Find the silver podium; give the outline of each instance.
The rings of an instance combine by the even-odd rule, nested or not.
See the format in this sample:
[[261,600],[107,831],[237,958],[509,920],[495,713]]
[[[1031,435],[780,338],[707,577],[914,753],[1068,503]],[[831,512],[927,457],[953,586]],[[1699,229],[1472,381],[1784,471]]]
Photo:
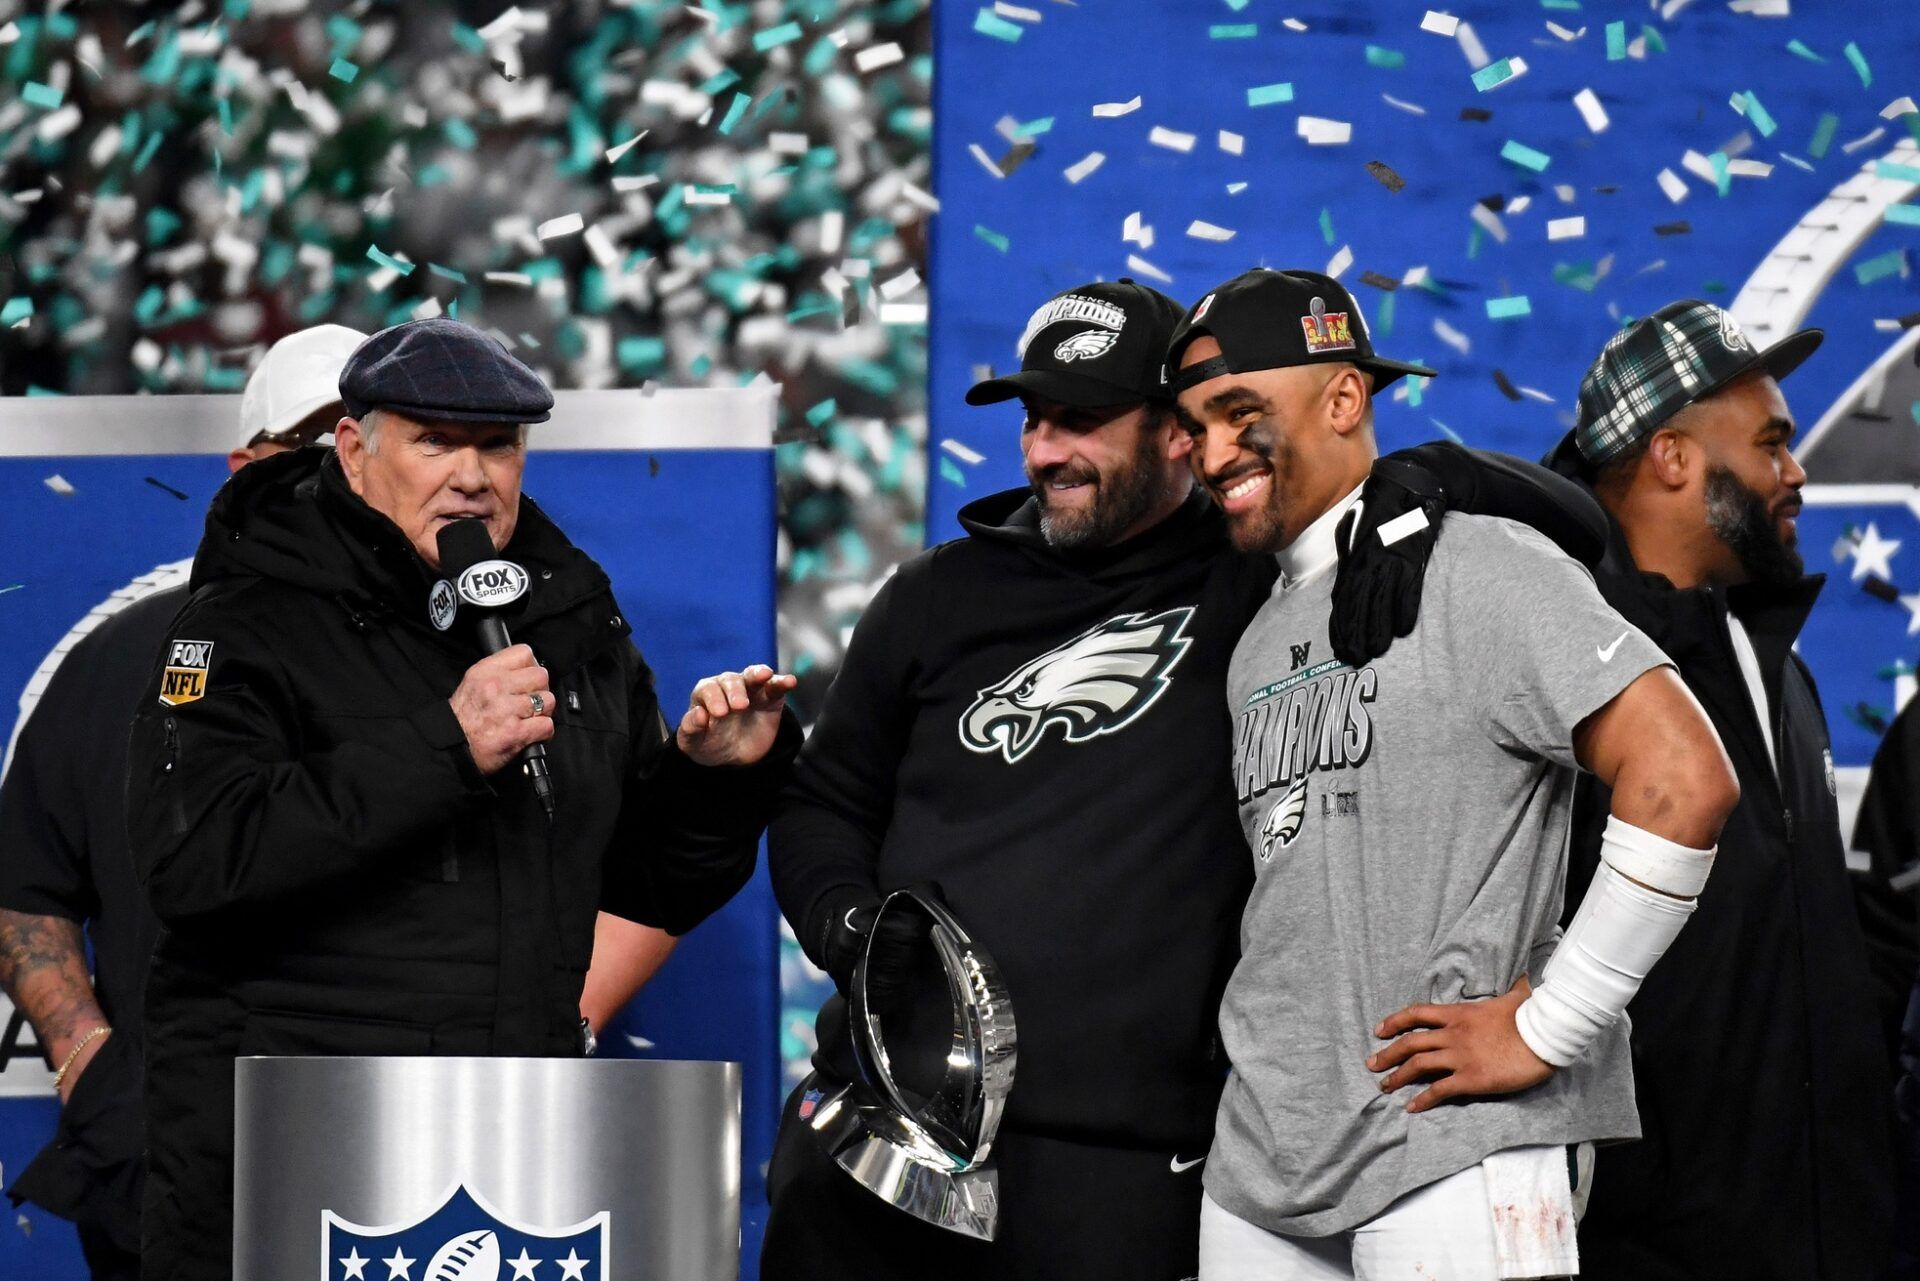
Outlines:
[[255,1057],[236,1060],[234,1277],[249,1281],[379,1281],[402,1274],[415,1281],[736,1281],[739,1249],[740,1067],[735,1063],[613,1060],[367,1057]]

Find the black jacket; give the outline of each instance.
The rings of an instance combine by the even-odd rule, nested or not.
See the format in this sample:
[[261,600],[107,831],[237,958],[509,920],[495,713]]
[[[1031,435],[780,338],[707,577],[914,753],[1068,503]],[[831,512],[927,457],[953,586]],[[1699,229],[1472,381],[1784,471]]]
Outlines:
[[[1715,726],[1742,786],[1741,800],[1721,833],[1715,867],[1695,913],[1630,1005],[1635,1082],[1644,1138],[1602,1151],[1580,1237],[1583,1278],[1659,1281],[1717,1277],[1870,1280],[1885,1263],[1891,1226],[1891,1080],[1839,830],[1828,734],[1812,676],[1791,647],[1825,579],[1815,575],[1788,589],[1676,590],[1664,577],[1638,572],[1618,525],[1596,578],[1605,599],[1665,650]],[[1611,792],[1584,774],[1576,794],[1567,903],[1570,918],[1596,869]],[[1750,634],[1773,710],[1777,776],[1727,630],[1730,607]]]
[[186,589],[181,585],[135,601],[93,630],[64,657],[26,723],[0,793],[0,908],[84,922],[92,953],[96,998],[114,1031],[79,1076],[50,1144],[20,1171],[9,1193],[72,1220],[127,1253],[138,1252],[142,1127],[142,992],[158,925],[135,880],[127,839],[124,807],[127,730]]
[[[1153,529],[1113,548],[1078,556],[1053,550],[1041,536],[1028,490],[983,497],[960,513],[968,535],[907,561],[868,607],[777,810],[769,840],[770,871],[782,909],[818,963],[819,915],[848,890],[891,889],[930,880],[1004,971],[1020,1036],[1018,1071],[1003,1123],[1009,1128],[1103,1144],[1205,1151],[1226,1069],[1213,1032],[1219,995],[1236,957],[1236,926],[1252,878],[1227,771],[1230,725],[1222,692],[1233,645],[1275,576],[1271,560],[1232,556],[1219,515],[1201,494]],[[820,1014],[817,1065],[850,1077],[844,1000],[835,995]],[[1117,679],[1103,680],[1088,652],[1105,650]]]
[[[767,763],[742,772],[697,768],[674,748],[644,664],[602,572],[526,498],[506,557],[528,568],[534,585],[511,629],[548,667],[557,704],[550,760],[561,806],[551,828],[518,770],[480,777],[447,700],[480,651],[465,618],[443,634],[428,622],[429,572],[394,525],[352,495],[331,453],[301,450],[247,467],[216,498],[169,649],[133,724],[127,806],[136,868],[162,924],[147,998],[150,1148],[145,1275],[157,1278],[225,1276],[231,1207],[232,1057],[255,1054],[579,1054],[578,1001],[598,908],[682,933],[727,900],[750,875],[771,792],[798,738],[793,723]],[[204,672],[204,695],[178,700],[194,671]]]

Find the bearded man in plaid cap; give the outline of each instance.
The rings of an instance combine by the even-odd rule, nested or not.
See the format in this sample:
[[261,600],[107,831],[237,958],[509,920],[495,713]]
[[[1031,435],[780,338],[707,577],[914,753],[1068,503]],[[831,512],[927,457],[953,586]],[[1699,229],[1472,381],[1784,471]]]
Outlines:
[[[1711,719],[1740,779],[1741,799],[1719,838],[1724,855],[1692,921],[1648,978],[1633,1007],[1632,1047],[1643,1140],[1603,1152],[1580,1238],[1583,1276],[1662,1280],[1716,1275],[1755,1278],[1870,1278],[1882,1274],[1892,1220],[1890,1053],[1875,1020],[1896,1028],[1905,984],[1892,982],[1879,1012],[1839,829],[1831,749],[1813,677],[1792,648],[1825,578],[1805,575],[1795,529],[1806,475],[1790,452],[1796,425],[1778,384],[1821,344],[1821,330],[1803,330],[1760,350],[1722,308],[1683,299],[1617,332],[1582,380],[1577,424],[1547,461],[1594,490],[1612,519],[1610,550],[1595,574],[1605,600],[1664,649]],[[1575,904],[1594,874],[1611,797],[1604,783],[1586,775],[1576,796],[1567,903]],[[1893,896],[1863,886],[1862,906],[1882,907]]]

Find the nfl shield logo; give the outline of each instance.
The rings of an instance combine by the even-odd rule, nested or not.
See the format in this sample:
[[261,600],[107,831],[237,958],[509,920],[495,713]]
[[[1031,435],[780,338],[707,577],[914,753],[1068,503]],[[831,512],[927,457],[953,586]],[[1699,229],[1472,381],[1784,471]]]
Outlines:
[[545,1229],[510,1221],[461,1185],[455,1185],[435,1211],[411,1223],[372,1227],[355,1224],[329,1210],[322,1210],[321,1281],[608,1281],[608,1211],[604,1210],[574,1225]]

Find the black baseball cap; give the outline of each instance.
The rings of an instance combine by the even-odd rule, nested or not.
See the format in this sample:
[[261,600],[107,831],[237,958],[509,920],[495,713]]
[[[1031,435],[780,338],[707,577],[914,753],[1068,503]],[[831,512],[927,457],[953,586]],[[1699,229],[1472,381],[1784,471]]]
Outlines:
[[391,326],[366,339],[347,359],[338,383],[346,413],[358,419],[374,408],[389,409],[421,421],[530,424],[547,421],[555,401],[541,378],[489,334],[451,318],[433,317]]
[[1170,400],[1162,357],[1183,311],[1181,304],[1151,288],[1124,277],[1115,282],[1096,282],[1074,287],[1052,297],[1031,315],[1017,347],[1022,361],[1019,372],[978,382],[966,394],[966,401],[974,406],[995,403],[1030,394],[1078,408]]
[[1570,436],[1588,467],[1598,467],[1651,436],[1682,407],[1712,395],[1748,372],[1761,369],[1778,381],[1785,378],[1819,347],[1825,334],[1819,329],[1802,329],[1764,349],[1757,348],[1730,313],[1704,300],[1684,299],[1669,304],[1613,334],[1583,378],[1579,392],[1576,425]]
[[[1169,342],[1165,369],[1173,393],[1225,374],[1314,364],[1351,363],[1375,375],[1375,394],[1403,375],[1436,376],[1436,370],[1378,357],[1363,317],[1350,292],[1332,277],[1316,272],[1255,268],[1209,291],[1184,317]],[[1221,355],[1184,370],[1179,365],[1187,345],[1200,336],[1212,336],[1221,346]]]

